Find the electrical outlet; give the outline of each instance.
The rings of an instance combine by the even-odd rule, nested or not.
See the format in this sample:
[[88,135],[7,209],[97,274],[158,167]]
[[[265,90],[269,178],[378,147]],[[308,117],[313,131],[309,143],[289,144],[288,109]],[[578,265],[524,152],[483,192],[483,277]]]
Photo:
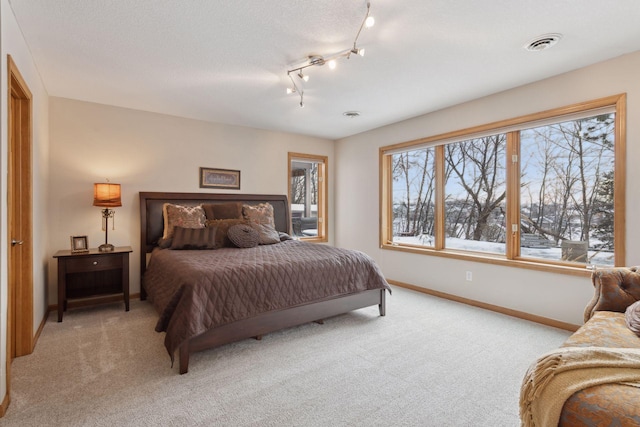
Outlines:
[[470,271],[466,271],[466,281],[472,281],[472,272]]

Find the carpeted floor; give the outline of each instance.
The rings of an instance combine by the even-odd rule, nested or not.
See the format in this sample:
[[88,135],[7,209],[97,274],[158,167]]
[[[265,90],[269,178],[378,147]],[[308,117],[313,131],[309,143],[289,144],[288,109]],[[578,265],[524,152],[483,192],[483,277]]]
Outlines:
[[11,404],[1,426],[441,426],[519,426],[518,397],[521,380],[529,364],[539,355],[560,345],[571,333],[395,287],[392,296],[387,298],[387,317],[379,317],[375,306],[326,320],[324,326],[313,323],[264,336],[263,341],[247,340],[192,355],[189,374],[179,376],[176,365],[172,368],[163,343],[164,335],[153,331],[158,316],[147,302],[132,301],[130,313],[125,312],[121,303],[69,311],[59,324],[52,312],[32,355],[16,359],[12,365]]

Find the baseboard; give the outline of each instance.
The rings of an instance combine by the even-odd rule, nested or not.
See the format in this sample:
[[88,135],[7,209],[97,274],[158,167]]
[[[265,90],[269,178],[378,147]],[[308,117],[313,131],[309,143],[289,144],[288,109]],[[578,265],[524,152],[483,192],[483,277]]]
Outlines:
[[36,346],[36,344],[45,325],[50,311],[48,309],[45,314],[39,326],[38,330],[37,330],[33,339],[32,347],[31,351],[32,353]]
[[580,326],[568,323],[507,308],[474,300],[426,288],[389,279],[386,281],[393,285],[423,293],[461,303],[489,310],[514,317],[565,330],[575,332]]

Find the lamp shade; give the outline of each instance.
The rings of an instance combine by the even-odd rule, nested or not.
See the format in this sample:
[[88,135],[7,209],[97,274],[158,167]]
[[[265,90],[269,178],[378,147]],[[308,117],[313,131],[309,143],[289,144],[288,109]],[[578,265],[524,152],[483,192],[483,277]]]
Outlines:
[[106,183],[94,183],[94,197],[93,206],[106,207],[117,207],[122,206],[121,199],[121,188],[120,184]]

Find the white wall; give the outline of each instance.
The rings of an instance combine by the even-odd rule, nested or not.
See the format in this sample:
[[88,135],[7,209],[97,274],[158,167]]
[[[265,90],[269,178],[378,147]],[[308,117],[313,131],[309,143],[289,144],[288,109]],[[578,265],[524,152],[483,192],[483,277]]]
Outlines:
[[[628,224],[626,232],[627,265],[640,265],[640,228],[633,225],[640,207],[640,169],[636,166],[640,156],[640,51],[628,55],[531,84],[340,140],[336,144],[337,172],[335,245],[361,250],[376,258],[387,278],[565,322],[581,324],[584,307],[593,294],[591,282],[585,278],[488,264],[379,249],[379,147],[444,133],[617,94],[627,92],[627,180],[626,213]],[[473,282],[465,282],[464,271],[473,271]]]
[[[299,135],[224,125],[61,98],[50,97],[51,176],[50,189],[50,244],[48,248],[49,257],[60,249],[69,249],[71,235],[87,235],[91,248],[104,242],[104,233],[101,229],[100,209],[92,206],[93,182],[102,182],[107,178],[122,185],[122,207],[115,209],[115,230],[109,230],[109,242],[117,246],[132,245],[130,280],[132,293],[139,292],[139,191],[211,192],[239,192],[227,190],[204,190],[199,188],[199,167],[212,167],[241,170],[241,193],[274,194],[287,194],[287,155],[288,151],[329,156],[329,218],[333,217],[334,167],[334,141]],[[50,258],[49,269],[49,304],[56,304],[57,264]],[[329,243],[333,241],[333,221],[329,221]]]
[[33,275],[34,313],[33,324],[35,333],[43,320],[47,309],[46,295],[47,237],[47,184],[49,176],[49,161],[48,96],[24,39],[7,0],[0,0],[0,24],[1,44],[0,51],[2,75],[0,95],[0,192],[2,196],[0,200],[0,403],[6,396],[7,294],[7,255],[6,251],[9,241],[7,218],[7,162],[8,158],[7,123],[7,54],[11,56],[32,93],[32,116],[33,120],[32,133],[33,207]]

